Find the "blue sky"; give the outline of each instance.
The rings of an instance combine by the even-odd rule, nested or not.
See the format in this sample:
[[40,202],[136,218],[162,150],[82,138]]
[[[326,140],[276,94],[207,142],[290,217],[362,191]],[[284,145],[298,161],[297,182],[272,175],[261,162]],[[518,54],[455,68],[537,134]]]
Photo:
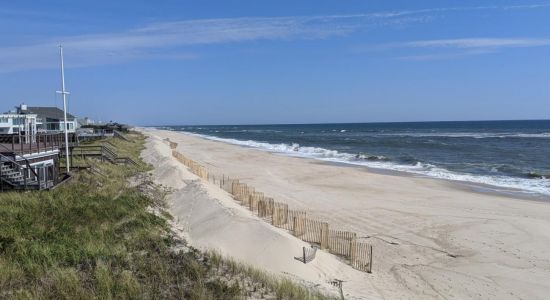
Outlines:
[[61,105],[61,98],[54,93],[60,86],[57,45],[63,43],[66,56],[66,80],[71,111],[77,115],[142,125],[183,124],[242,124],[515,119],[550,119],[550,1],[441,1],[322,0],[308,1],[181,1],[171,0],[149,1],[3,1],[0,7],[0,70],[1,110],[7,110],[22,102],[31,105]]

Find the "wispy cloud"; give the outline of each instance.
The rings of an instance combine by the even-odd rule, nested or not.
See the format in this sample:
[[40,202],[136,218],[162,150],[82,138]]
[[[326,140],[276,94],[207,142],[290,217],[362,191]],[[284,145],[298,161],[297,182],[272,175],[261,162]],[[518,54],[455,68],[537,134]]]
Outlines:
[[388,44],[387,47],[394,47],[401,48],[405,47],[422,48],[451,48],[474,49],[493,49],[506,48],[531,47],[550,46],[550,39],[519,38],[465,38],[463,39],[449,39],[429,40],[415,41],[402,43]]
[[444,60],[461,58],[471,56],[494,53],[494,50],[489,50],[483,49],[481,50],[471,50],[458,52],[442,53],[419,54],[417,55],[408,55],[396,57],[396,59],[400,60],[413,61],[417,61],[440,60]]
[[409,54],[396,57],[401,60],[415,60],[413,61],[448,59],[495,53],[507,48],[522,48],[550,46],[550,39],[538,38],[463,38],[461,39],[447,39],[427,40],[413,41],[372,46],[360,49],[362,51],[374,51],[400,49],[432,51],[439,51],[435,53],[434,52],[415,54]]
[[[177,48],[208,44],[242,42],[256,40],[277,40],[318,39],[345,35],[370,25],[380,24],[379,17],[366,16],[316,16],[294,17],[252,18],[210,19],[170,22],[151,24],[137,29],[121,32],[56,38],[31,45],[0,48],[0,70],[5,72],[37,68],[45,68],[57,66],[55,59],[56,47],[61,42],[67,49],[67,64],[71,66],[84,66],[122,62],[133,59],[147,57],[153,52],[158,53],[161,49],[170,52]],[[418,20],[408,18],[400,20],[400,24],[414,22]],[[187,55],[177,55],[181,57],[193,57],[192,52]],[[398,18],[390,18],[397,22]]]
[[[544,3],[525,5],[505,5],[483,6],[472,6],[450,7],[432,8],[412,10],[402,10],[381,12],[377,13],[365,14],[348,15],[347,17],[366,16],[385,18],[392,17],[401,17],[410,15],[429,14],[435,13],[456,12],[482,11],[493,10],[500,10],[504,11],[509,10],[525,10],[550,7],[550,2]],[[346,16],[338,16],[340,17],[344,17]]]
[[[532,5],[456,7],[396,11],[361,14],[257,18],[236,18],[192,20],[151,24],[131,30],[116,32],[52,38],[26,45],[7,47],[0,47],[0,72],[8,72],[31,69],[57,67],[56,59],[57,45],[61,43],[66,47],[67,65],[74,67],[118,63],[141,58],[164,58],[191,59],[197,57],[192,46],[197,45],[244,42],[255,40],[295,40],[320,39],[347,35],[367,27],[386,26],[403,26],[430,20],[432,14],[446,12],[484,10],[508,10],[531,9],[550,6],[550,2]],[[389,45],[394,48],[404,47],[413,48],[440,47],[476,48],[501,47],[528,47],[538,43],[546,45],[547,41],[538,40],[464,39],[462,40],[445,40],[423,41]],[[0,15],[5,14],[15,15],[17,11],[0,10]]]

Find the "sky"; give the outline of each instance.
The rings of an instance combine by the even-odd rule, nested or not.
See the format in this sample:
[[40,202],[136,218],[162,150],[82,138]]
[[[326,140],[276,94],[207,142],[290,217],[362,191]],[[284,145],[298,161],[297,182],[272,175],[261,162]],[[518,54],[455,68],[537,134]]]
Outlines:
[[60,90],[59,45],[64,47],[69,110],[76,115],[102,121],[112,120],[137,125],[245,124],[432,121],[471,120],[550,119],[550,1],[468,0],[455,1],[433,0],[316,0],[308,1],[263,0],[183,1],[179,0],[133,1],[0,0],[0,111],[7,111],[22,103],[32,106],[62,106],[62,100],[55,91]]

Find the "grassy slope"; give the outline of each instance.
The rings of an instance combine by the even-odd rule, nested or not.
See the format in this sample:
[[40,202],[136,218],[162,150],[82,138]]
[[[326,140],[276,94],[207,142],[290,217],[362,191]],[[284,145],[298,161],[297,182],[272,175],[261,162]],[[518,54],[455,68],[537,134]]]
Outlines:
[[[0,298],[54,298],[77,299],[142,298],[231,299],[249,296],[284,299],[319,299],[321,295],[289,282],[275,278],[212,253],[201,253],[195,250],[173,251],[179,242],[171,233],[166,212],[162,212],[164,190],[146,180],[137,186],[128,184],[128,178],[138,177],[148,170],[148,166],[137,168],[112,165],[89,160],[86,164],[92,164],[97,173],[80,172],[72,182],[53,191],[0,194]],[[140,162],[139,154],[143,147],[144,140],[141,135],[132,134],[133,143],[112,139],[120,153]]]

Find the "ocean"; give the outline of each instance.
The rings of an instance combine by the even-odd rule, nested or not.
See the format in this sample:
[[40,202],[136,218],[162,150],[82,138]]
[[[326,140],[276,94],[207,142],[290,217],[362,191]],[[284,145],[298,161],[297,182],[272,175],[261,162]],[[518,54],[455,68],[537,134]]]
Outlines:
[[550,119],[539,121],[493,121],[447,122],[371,123],[341,124],[257,125],[199,126],[165,126],[159,128],[185,132],[198,135],[205,138],[282,154],[365,167],[405,172],[418,175],[471,183],[481,184],[497,191],[516,192],[546,197],[550,195]]

